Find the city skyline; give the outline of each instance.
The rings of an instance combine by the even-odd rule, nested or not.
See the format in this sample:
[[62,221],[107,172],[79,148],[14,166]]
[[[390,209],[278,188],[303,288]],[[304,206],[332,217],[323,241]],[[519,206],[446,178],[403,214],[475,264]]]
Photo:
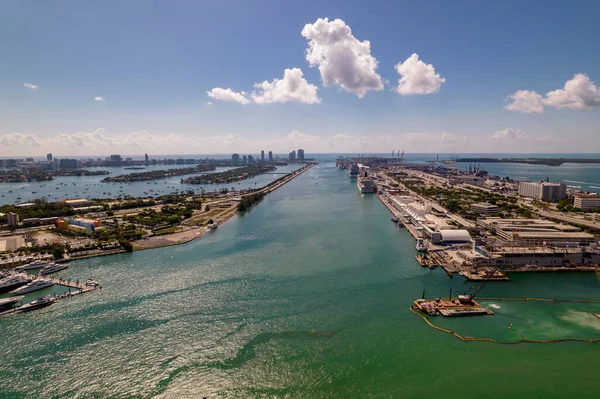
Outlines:
[[[541,19],[538,5],[511,1],[499,3],[377,2],[374,6],[359,2],[287,4],[274,10],[266,0],[248,4],[181,2],[177,9],[164,2],[100,5],[68,1],[59,5],[18,3],[7,5],[0,27],[6,37],[17,32],[22,40],[6,46],[0,74],[0,156],[57,154],[90,156],[109,153],[224,154],[241,151],[254,153],[268,147],[280,154],[299,147],[312,148],[311,153],[385,153],[397,148],[409,152],[464,153],[519,152],[525,153],[592,152],[599,146],[600,56],[591,50],[600,31],[593,18],[600,5],[591,1],[580,1],[581,8],[558,2],[546,8]],[[134,16],[141,24],[129,23]],[[221,29],[225,19],[228,29]]]

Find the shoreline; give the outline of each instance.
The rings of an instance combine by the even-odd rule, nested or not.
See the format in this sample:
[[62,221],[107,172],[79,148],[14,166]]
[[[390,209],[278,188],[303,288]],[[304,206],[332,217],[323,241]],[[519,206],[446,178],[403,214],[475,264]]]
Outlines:
[[[205,233],[213,231],[206,227],[194,226],[185,226],[185,221],[183,222],[184,230],[158,236],[153,236],[146,239],[138,240],[131,242],[134,247],[133,252],[138,251],[184,244],[188,243],[203,236]],[[263,187],[256,191],[256,193],[262,192],[266,195],[276,190],[313,167],[316,163],[309,163],[303,167],[287,175],[275,184],[270,184]],[[219,226],[225,223],[233,217],[240,213],[237,209],[237,201],[231,207],[212,217],[213,221]],[[216,206],[220,203],[233,202],[228,199],[215,201],[205,204],[211,206]],[[156,242],[154,245],[151,241],[148,245],[139,245],[142,243],[146,243],[154,238]]]

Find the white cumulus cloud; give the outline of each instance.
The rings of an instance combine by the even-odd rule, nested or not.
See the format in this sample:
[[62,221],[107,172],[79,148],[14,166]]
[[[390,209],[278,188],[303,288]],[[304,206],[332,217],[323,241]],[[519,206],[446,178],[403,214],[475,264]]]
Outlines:
[[572,79],[566,82],[563,89],[554,90],[546,94],[546,103],[557,108],[566,108],[580,110],[588,110],[600,107],[600,88],[594,85],[590,78],[584,74],[578,73]]
[[384,85],[382,78],[376,71],[378,64],[377,59],[371,55],[370,43],[368,40],[360,41],[353,36],[350,27],[346,25],[344,21],[337,19],[331,21],[327,18],[320,18],[314,23],[305,25],[301,33],[308,41],[308,47],[306,51],[306,58],[311,67],[318,66],[324,87],[328,87],[336,85],[347,91],[355,94],[360,98],[364,97],[367,92],[372,90],[379,91],[383,89]]
[[234,102],[242,104],[247,104],[251,101],[246,97],[246,93],[242,91],[243,92],[236,92],[229,88],[224,89],[219,87],[207,91],[208,96],[216,100],[224,101],[229,102]]
[[35,90],[39,88],[39,85],[28,83],[24,83],[24,87],[30,89]]
[[420,60],[418,54],[414,53],[404,61],[395,65],[396,72],[401,75],[396,90],[399,94],[403,95],[422,94],[420,95],[431,94],[437,92],[446,80],[438,74],[432,64],[426,64]]
[[507,128],[506,129],[500,130],[493,133],[492,138],[496,140],[523,140],[529,137],[522,131],[517,129]]
[[544,97],[534,91],[520,90],[512,94],[508,98],[513,101],[505,106],[505,108],[512,111],[531,113],[544,113],[544,106],[552,106],[559,109],[566,108],[576,110],[590,110],[600,108],[600,87],[596,86],[590,78],[584,74],[580,73],[574,75],[574,77],[566,82],[563,88],[548,92]]
[[321,102],[317,94],[318,87],[307,82],[303,75],[302,69],[297,68],[285,69],[283,79],[273,79],[271,82],[265,81],[261,83],[257,83],[253,86],[259,90],[251,95],[255,103],[261,104],[293,102],[312,104]]
[[508,96],[508,98],[511,102],[505,106],[505,109],[512,111],[528,113],[536,113],[540,114],[544,112],[544,101],[543,97],[534,91],[524,90],[520,90]]
[[104,101],[103,97],[98,97],[100,96],[94,98],[95,101],[100,101],[100,102]]

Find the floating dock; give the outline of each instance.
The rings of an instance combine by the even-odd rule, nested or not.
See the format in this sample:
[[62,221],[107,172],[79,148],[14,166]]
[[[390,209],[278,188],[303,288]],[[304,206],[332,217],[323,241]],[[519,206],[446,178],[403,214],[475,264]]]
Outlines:
[[466,316],[485,315],[493,315],[494,313],[489,309],[484,307],[472,300],[470,304],[468,304],[461,302],[457,299],[450,298],[446,299],[437,298],[433,300],[422,299],[418,299],[414,301],[415,306],[421,311],[428,314],[428,315],[435,316],[440,314],[446,317]]

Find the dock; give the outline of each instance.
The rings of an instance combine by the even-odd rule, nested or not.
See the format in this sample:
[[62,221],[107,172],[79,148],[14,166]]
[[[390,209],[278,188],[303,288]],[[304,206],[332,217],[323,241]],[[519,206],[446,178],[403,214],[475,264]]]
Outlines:
[[437,298],[433,300],[419,299],[414,301],[415,306],[422,312],[431,316],[435,316],[440,314],[446,317],[466,316],[483,315],[493,315],[494,313],[489,309],[482,306],[473,300],[469,304],[463,303],[456,299],[449,298],[445,299]]
[[[69,292],[59,295],[53,297],[55,302],[59,300],[72,297],[78,295],[96,290],[101,289],[101,285],[93,286],[88,286],[83,283],[78,283],[74,281],[68,281],[60,279],[52,278],[46,278],[44,279],[50,281],[56,285],[64,286],[69,288]],[[9,314],[19,313],[18,307],[16,307],[0,312],[0,316],[11,315]]]

